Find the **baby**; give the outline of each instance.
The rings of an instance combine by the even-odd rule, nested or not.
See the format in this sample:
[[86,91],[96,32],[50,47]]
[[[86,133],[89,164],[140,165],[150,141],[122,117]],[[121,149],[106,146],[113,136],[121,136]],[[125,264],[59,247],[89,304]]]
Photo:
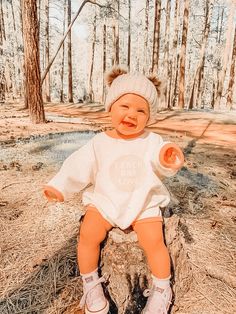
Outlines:
[[125,229],[131,226],[137,235],[139,244],[146,254],[147,260],[152,276],[152,285],[146,305],[142,313],[147,314],[167,313],[172,297],[172,291],[170,285],[170,258],[167,248],[164,244],[162,226],[163,222],[161,208],[169,204],[170,198],[167,188],[161,182],[161,177],[174,175],[183,164],[184,158],[181,150],[176,144],[164,141],[160,135],[148,131],[144,128],[153,121],[157,110],[159,81],[154,77],[148,78],[141,74],[131,74],[117,67],[112,70],[107,78],[109,88],[106,100],[105,107],[110,115],[113,129],[97,134],[83,146],[66,159],[60,170],[44,188],[44,193],[48,199],[62,202],[72,193],[80,191],[90,183],[90,187],[83,192],[83,202],[86,207],[86,213],[80,228],[80,234],[78,246],[78,265],[82,277],[84,294],[81,300],[81,306],[85,306],[85,314],[105,314],[109,312],[109,303],[105,297],[101,283],[105,281],[103,277],[99,278],[97,270],[101,244],[110,229],[115,226]]

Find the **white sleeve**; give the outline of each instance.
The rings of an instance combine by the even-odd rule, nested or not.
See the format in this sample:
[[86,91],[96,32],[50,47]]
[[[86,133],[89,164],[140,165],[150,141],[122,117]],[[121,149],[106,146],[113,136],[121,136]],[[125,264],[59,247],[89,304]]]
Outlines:
[[162,166],[160,162],[160,152],[163,146],[172,142],[167,141],[163,141],[162,137],[161,139],[155,153],[155,160],[154,164],[156,169],[157,174],[161,175],[162,176],[168,177],[172,176],[176,174],[178,170],[173,170],[173,169]]
[[64,162],[61,168],[57,174],[48,182],[47,186],[51,186],[63,194],[64,199],[68,198],[68,196],[72,194],[80,191],[84,188],[90,183],[94,182],[95,167],[96,167],[95,157],[93,145],[93,139],[87,143],[69,156]]

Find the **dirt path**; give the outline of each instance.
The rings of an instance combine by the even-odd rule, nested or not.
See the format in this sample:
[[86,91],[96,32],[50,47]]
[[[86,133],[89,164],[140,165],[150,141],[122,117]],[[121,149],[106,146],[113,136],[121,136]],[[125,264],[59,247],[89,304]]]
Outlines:
[[[172,258],[178,260],[175,272],[175,302],[170,313],[193,314],[236,313],[236,284],[235,279],[236,233],[235,229],[236,219],[235,187],[236,169],[236,113],[186,112],[172,111],[158,114],[158,122],[149,129],[162,134],[167,139],[175,141],[185,150],[186,164],[176,177],[167,179],[166,183],[172,194],[172,201],[165,212],[166,224],[177,222],[178,240],[178,250],[170,243]],[[60,165],[44,162],[39,164],[37,154],[27,160],[19,158],[12,161],[2,158],[0,162],[0,253],[0,283],[0,313],[64,313],[78,304],[78,297],[82,295],[77,275],[75,249],[76,238],[82,207],[76,196],[65,204],[49,204],[42,198],[41,187]],[[9,104],[1,107],[0,129],[0,148],[18,145],[17,140],[35,135],[82,130],[97,130],[109,127],[109,116],[102,111],[100,106],[95,107],[92,113],[88,106],[77,107],[70,105],[47,105],[46,110],[48,118],[60,120],[63,115],[72,118],[71,123],[51,122],[44,125],[30,125],[27,110],[22,110],[20,105]],[[74,118],[80,118],[80,124],[74,122]],[[26,147],[22,144],[22,150]]]

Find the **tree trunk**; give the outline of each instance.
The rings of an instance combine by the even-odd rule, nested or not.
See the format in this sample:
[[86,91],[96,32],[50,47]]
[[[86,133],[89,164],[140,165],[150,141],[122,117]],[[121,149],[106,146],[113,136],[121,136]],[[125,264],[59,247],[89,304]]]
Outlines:
[[190,99],[188,107],[190,109],[192,109],[196,107],[197,97],[199,89],[199,85],[203,74],[203,69],[204,65],[205,55],[206,46],[208,39],[210,28],[210,24],[212,13],[214,0],[210,0],[212,1],[206,2],[206,17],[205,22],[204,33],[201,48],[199,61],[193,77],[193,81],[192,86],[190,90]]
[[[27,95],[28,94],[27,91],[26,77],[25,68],[25,61],[23,56],[22,64],[22,76],[23,76],[21,85],[22,95],[24,99],[24,109],[29,109]],[[24,42],[23,35],[23,22],[22,9],[21,7],[19,16],[20,18],[20,25],[21,29],[20,29],[22,37],[22,42]],[[24,56],[24,44],[23,46],[23,54]]]
[[220,107],[220,103],[222,96],[224,86],[225,78],[227,67],[229,60],[229,55],[232,37],[232,31],[234,22],[235,4],[236,6],[235,2],[232,2],[229,15],[228,21],[227,25],[228,24],[226,35],[226,41],[223,58],[222,67],[222,68],[219,75],[219,81],[217,90],[215,103],[214,105],[214,109],[218,110]]
[[113,18],[112,31],[112,66],[116,65],[117,64],[116,59],[116,28],[115,21]]
[[59,44],[57,49],[54,55],[51,59],[48,66],[47,67],[44,71],[44,72],[41,79],[41,83],[43,83],[44,80],[53,63],[63,44],[74,23],[77,18],[82,10],[85,4],[87,3],[91,3],[100,6],[102,5],[97,4],[95,1],[91,0],[84,0],[79,8],[77,12],[67,29],[62,39]]
[[215,83],[213,80],[212,88],[212,92],[211,103],[211,107],[209,108],[213,109],[214,108],[215,96],[216,86],[215,88]]
[[95,51],[96,35],[96,20],[97,22],[96,7],[95,9],[93,25],[93,37],[91,53],[91,63],[90,68],[88,82],[89,82],[88,86],[89,85],[88,91],[89,103],[94,102],[94,97],[93,86],[92,82],[93,78],[94,60]]
[[128,69],[130,69],[131,49],[131,0],[128,0],[128,7],[129,5],[128,12],[128,43],[127,64]]
[[4,18],[3,9],[3,5],[2,0],[0,0],[0,26],[1,24],[0,33],[0,38],[2,41],[1,40],[1,45],[3,44],[3,40],[6,40],[5,27]]
[[118,17],[114,18],[112,27],[113,47],[112,61],[112,65],[118,65],[119,63],[119,32]]
[[150,0],[146,0],[145,13],[145,25],[144,42],[144,60],[143,69],[143,73],[147,73],[149,68],[148,61],[148,39],[149,21],[149,4]]
[[177,49],[178,45],[178,18],[179,4],[178,0],[176,0],[175,4],[174,19],[174,34],[172,46],[172,54],[171,61],[172,59],[171,71],[172,75],[171,76],[171,81],[170,96],[170,100],[169,107],[173,107],[176,105],[177,99],[177,88],[178,76],[178,72],[179,66],[178,68],[179,58]]
[[[2,0],[0,0],[0,59],[2,60],[4,56],[3,55],[3,44],[6,39],[5,35],[5,31],[4,18],[3,13]],[[6,94],[5,96],[6,88],[6,82],[5,75],[4,62],[1,62],[0,65],[0,103],[4,103],[5,102]]]
[[[12,80],[11,78],[12,83],[13,99],[15,99],[18,97],[19,93],[19,83],[21,80],[20,76],[20,72],[19,57],[14,55],[13,57],[14,61],[12,65],[13,70],[12,71]],[[13,53],[18,51],[18,31],[16,28],[15,13],[14,11],[13,0],[10,3],[11,7],[11,11],[13,28],[14,31],[15,39],[13,42]]]
[[154,24],[153,43],[152,63],[152,72],[156,74],[158,71],[159,54],[160,40],[160,28],[161,10],[161,0],[155,0],[155,11]]
[[165,41],[164,60],[164,73],[163,75],[165,79],[166,85],[164,91],[164,100],[165,104],[162,107],[166,106],[168,109],[170,106],[170,105],[168,101],[169,97],[168,98],[171,81],[171,72],[169,58],[169,49],[170,29],[170,14],[171,4],[171,0],[167,0],[166,9],[166,16],[165,35]]
[[38,17],[37,16],[38,20],[38,24],[39,34],[41,33],[41,0],[37,0],[36,5],[37,5]]
[[179,68],[179,55],[177,55],[176,67],[176,71],[175,75],[176,73],[174,80],[174,85],[173,83],[174,87],[173,96],[172,102],[174,108],[177,104],[178,96],[179,95],[178,92],[179,92],[178,85]]
[[[45,27],[45,54],[46,66],[48,66],[50,57],[49,36],[49,0],[45,0],[45,16],[46,20]],[[49,71],[45,79],[45,98],[46,102],[51,102],[50,89],[50,73]]]
[[167,95],[167,108],[170,108],[168,109],[172,108],[171,96],[172,84],[172,60],[170,60],[169,63],[169,83]]
[[[71,34],[71,29],[68,33],[68,101],[71,103],[73,103],[73,89],[72,72],[72,51]],[[68,0],[68,28],[71,23],[71,0]]]
[[115,64],[119,64],[120,60],[119,55],[119,22],[120,8],[120,4],[119,0],[116,0],[117,4],[117,11],[115,23]]
[[106,38],[107,36],[106,25],[104,22],[103,29],[103,85],[102,100],[104,103],[105,99],[105,81],[104,81],[106,70]]
[[[6,2],[2,4],[5,6],[5,14],[7,23],[6,26],[6,31],[11,32],[10,41],[7,35],[4,44],[6,51],[11,51],[11,53],[6,56],[5,57],[5,63],[4,67],[6,88],[6,94],[13,99],[16,97],[16,75],[15,60],[16,42],[13,38],[13,37],[15,33],[15,27],[14,12],[12,12],[12,7],[11,2],[4,1]],[[12,14],[12,18],[10,17]]]
[[[217,91],[219,84],[219,75],[221,66],[221,62],[219,57],[217,64],[217,65],[214,71],[214,75],[213,80],[214,78],[215,82],[213,82],[212,87],[213,88],[212,93],[211,108],[214,109],[214,104],[216,99]],[[221,14],[220,12],[220,8],[218,12],[217,23],[217,31],[216,29],[217,34],[216,43],[221,44],[222,40],[222,33],[224,17],[224,8],[222,8]]]
[[230,111],[232,109],[233,101],[233,94],[235,83],[235,74],[236,56],[236,26],[235,28],[234,35],[233,48],[231,61],[230,76],[229,84],[228,89],[227,102],[227,106]]
[[[0,103],[4,103],[6,98],[5,94],[6,90],[6,87],[5,74],[4,68],[1,64],[0,66]],[[0,49],[0,55],[1,59],[3,56],[3,52],[1,47]]]
[[24,53],[24,58],[25,72],[26,80],[25,78],[26,88],[26,99],[29,106],[29,112],[30,118],[32,123],[45,123],[45,117],[42,98],[42,92],[40,78],[40,69],[39,46],[39,32],[37,14],[37,9],[36,0],[21,0],[23,27]]
[[197,107],[203,109],[204,107],[202,103],[203,86],[204,73],[205,61],[205,54],[203,57],[202,65],[199,72],[199,77],[198,86],[197,97],[196,97],[198,102]]
[[[61,80],[61,85],[60,98],[60,102],[64,103],[64,64],[65,48],[65,44],[63,41],[62,54],[62,61],[60,74]],[[66,8],[67,0],[64,0],[64,12],[63,29],[63,36],[65,33],[65,29],[66,13]]]
[[221,41],[223,27],[224,15],[224,8],[222,8],[221,18],[220,22],[219,31],[217,33],[218,37],[217,42],[220,43]]
[[179,84],[179,88],[178,107],[180,108],[184,108],[185,102],[184,98],[185,92],[185,68],[186,52],[187,34],[188,30],[189,16],[189,0],[185,0],[184,15],[183,24],[182,39],[180,55],[180,71]]

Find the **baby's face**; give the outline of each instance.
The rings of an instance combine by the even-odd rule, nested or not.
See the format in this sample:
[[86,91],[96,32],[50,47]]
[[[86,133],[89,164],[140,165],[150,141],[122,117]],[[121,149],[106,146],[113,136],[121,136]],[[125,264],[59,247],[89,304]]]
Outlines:
[[111,107],[111,112],[110,110],[112,125],[117,131],[123,135],[128,136],[133,136],[141,134],[145,127],[149,118],[149,106],[147,101],[143,97],[133,94],[125,94],[116,101]]

